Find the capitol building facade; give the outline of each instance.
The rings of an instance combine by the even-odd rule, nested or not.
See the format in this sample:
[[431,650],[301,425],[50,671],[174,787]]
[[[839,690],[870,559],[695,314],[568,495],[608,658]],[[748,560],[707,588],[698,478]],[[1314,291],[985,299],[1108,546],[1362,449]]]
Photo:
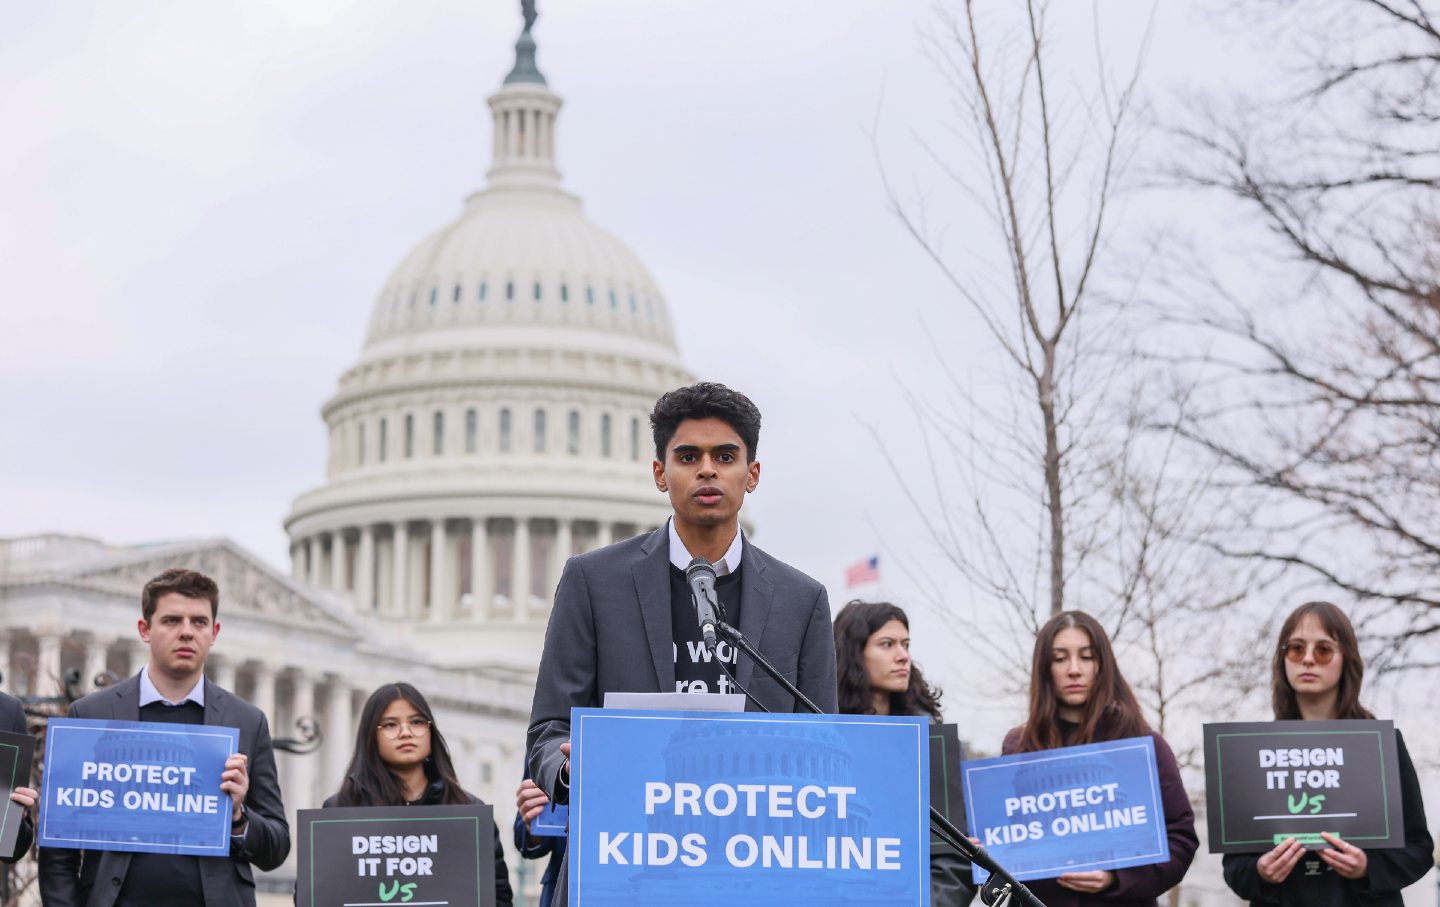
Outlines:
[[[225,538],[128,547],[59,534],[0,540],[0,688],[19,696],[55,696],[67,673],[79,674],[78,693],[90,692],[99,676],[122,677],[137,672],[149,654],[134,631],[143,582],[167,567],[186,566],[214,576],[221,586],[220,634],[206,674],[267,711],[275,738],[303,737],[308,723],[318,724],[324,740],[315,753],[277,753],[287,809],[312,808],[338,788],[352,749],[360,704],[375,687],[390,680],[410,680],[431,698],[466,787],[494,806],[507,849],[515,788],[520,780],[531,697],[554,587],[567,557],[662,525],[670,509],[651,481],[648,412],[661,392],[694,381],[679,358],[668,308],[653,278],[624,244],[585,218],[578,198],[563,189],[555,158],[560,100],[539,72],[528,22],[516,46],[516,63],[489,102],[495,126],[487,187],[466,197],[459,217],[425,237],[401,259],[372,302],[364,348],[321,409],[330,442],[324,484],[298,495],[284,521],[292,555],[288,577]],[[277,903],[289,903],[295,856],[264,882]]]

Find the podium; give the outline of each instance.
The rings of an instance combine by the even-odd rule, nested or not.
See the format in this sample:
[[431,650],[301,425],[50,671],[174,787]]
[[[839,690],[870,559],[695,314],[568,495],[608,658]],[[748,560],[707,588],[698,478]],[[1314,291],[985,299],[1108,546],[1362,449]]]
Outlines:
[[925,719],[897,717],[576,709],[572,715],[572,749],[569,898],[572,907],[646,907],[650,905],[785,905],[824,903],[886,907],[929,904],[929,725]]

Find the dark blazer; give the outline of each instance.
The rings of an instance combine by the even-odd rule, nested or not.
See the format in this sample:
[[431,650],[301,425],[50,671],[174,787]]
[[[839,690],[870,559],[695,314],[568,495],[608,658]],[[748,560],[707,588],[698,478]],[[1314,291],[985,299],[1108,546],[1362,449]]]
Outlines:
[[[206,679],[204,683],[205,725],[237,728],[240,732],[239,751],[248,756],[249,788],[244,806],[249,822],[243,839],[232,841],[230,857],[198,857],[206,907],[254,907],[256,900],[252,865],[266,871],[280,867],[290,850],[290,833],[281,798],[267,717],[256,707]],[[42,901],[46,907],[112,907],[120,891],[132,856],[129,852],[40,848],[39,877]],[[139,721],[139,674],[86,696],[70,705],[69,717]]]
[[[654,532],[570,558],[559,581],[543,647],[527,742],[530,773],[554,803],[568,803],[569,791],[559,780],[564,757],[558,747],[570,739],[570,710],[575,707],[599,707],[607,692],[671,692],[675,691],[668,526]],[[740,632],[788,679],[828,714],[837,711],[835,648],[828,600],[823,585],[743,540]],[[793,698],[742,654],[736,669],[736,681],[774,712],[799,711]],[[569,851],[558,880],[554,907],[565,906]]]
[[[0,730],[18,734],[29,734],[21,702],[8,694],[0,693]],[[12,863],[18,860],[28,852],[33,842],[33,823],[28,809],[22,818],[16,843],[15,856],[2,861]],[[18,786],[30,786],[30,767],[26,766],[24,779]],[[18,804],[11,804],[17,808]]]
[[[1049,907],[1086,907],[1090,905],[1112,905],[1116,907],[1155,907],[1161,895],[1178,885],[1186,874],[1198,847],[1198,838],[1194,829],[1194,813],[1171,748],[1159,734],[1151,731],[1169,848],[1169,858],[1167,862],[1113,870],[1115,884],[1099,894],[1085,894],[1062,887],[1053,879],[1035,879],[1024,884]],[[1009,731],[1002,746],[1002,754],[1009,755],[1016,752],[1023,726]]]
[[1370,907],[1403,907],[1402,890],[1418,881],[1428,872],[1433,860],[1433,842],[1428,830],[1421,789],[1415,767],[1398,729],[1395,735],[1398,756],[1405,843],[1400,848],[1366,849],[1367,873],[1361,879],[1349,880],[1339,876],[1312,852],[1305,855],[1281,884],[1273,885],[1261,880],[1258,873],[1259,853],[1227,854],[1222,859],[1225,880],[1234,893],[1256,907],[1350,907],[1355,904]]

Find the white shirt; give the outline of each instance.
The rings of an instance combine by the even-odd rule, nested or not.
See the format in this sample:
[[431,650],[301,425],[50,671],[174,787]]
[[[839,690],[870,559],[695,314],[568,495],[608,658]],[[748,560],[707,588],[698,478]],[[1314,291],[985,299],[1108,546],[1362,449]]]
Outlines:
[[[725,576],[739,569],[743,552],[742,531],[737,528],[736,535],[722,558],[713,564],[717,576]],[[678,570],[685,571],[694,557],[685,546],[676,529],[672,517],[667,522],[669,538],[669,560]]]
[[147,666],[140,672],[139,685],[139,703],[141,707],[156,702],[163,702],[168,705],[175,706],[181,705],[188,701],[204,707],[204,677],[202,673],[193,688],[177,702],[172,702],[164,698],[150,679]]

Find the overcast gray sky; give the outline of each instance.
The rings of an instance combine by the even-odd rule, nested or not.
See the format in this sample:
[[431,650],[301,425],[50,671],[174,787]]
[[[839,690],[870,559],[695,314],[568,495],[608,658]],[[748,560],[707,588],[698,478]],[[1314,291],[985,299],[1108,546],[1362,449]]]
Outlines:
[[[393,265],[427,232],[453,218],[488,166],[490,119],[485,100],[511,66],[519,3],[437,0],[423,4],[314,2],[29,4],[6,1],[7,52],[0,56],[0,248],[4,264],[0,322],[0,536],[64,530],[122,543],[223,534],[283,568],[288,559],[280,521],[294,495],[322,481],[325,436],[318,409],[358,353],[371,302]],[[732,0],[702,4],[631,0],[542,0],[536,33],[541,68],[565,102],[558,133],[559,166],[591,218],[623,239],[651,269],[667,296],[690,369],[751,393],[764,411],[761,490],[750,500],[759,543],[825,581],[839,604],[845,565],[879,552],[886,594],[919,612],[914,589],[889,555],[906,550],[923,563],[931,550],[867,426],[874,426],[904,470],[921,468],[902,385],[922,388],[940,372],[928,338],[938,336],[950,366],[983,388],[996,361],[949,288],[885,208],[880,167],[909,192],[941,183],[917,140],[943,144],[952,101],[919,41],[935,17],[926,0]],[[1144,77],[1154,98],[1193,82],[1220,86],[1237,71],[1236,49],[1204,28],[1198,9],[1160,8]],[[1103,28],[1092,35],[1087,4],[1057,4],[1055,32],[1069,78],[1088,78],[1098,39],[1123,70],[1138,51],[1144,7],[1114,0],[1097,4]],[[938,195],[947,245],[963,248],[981,229],[977,210]],[[954,684],[965,666],[949,663],[932,672]]]

